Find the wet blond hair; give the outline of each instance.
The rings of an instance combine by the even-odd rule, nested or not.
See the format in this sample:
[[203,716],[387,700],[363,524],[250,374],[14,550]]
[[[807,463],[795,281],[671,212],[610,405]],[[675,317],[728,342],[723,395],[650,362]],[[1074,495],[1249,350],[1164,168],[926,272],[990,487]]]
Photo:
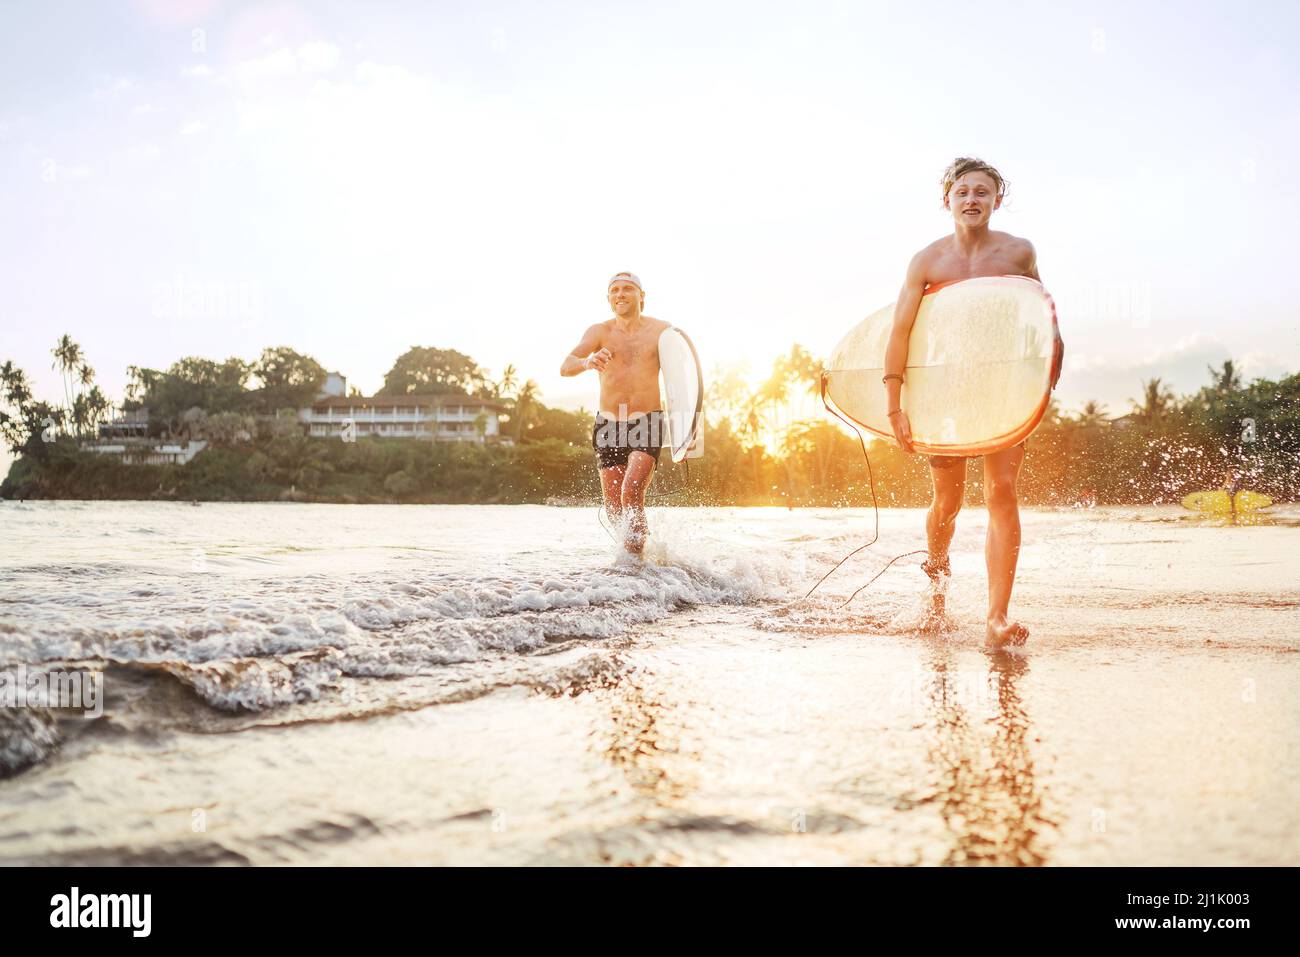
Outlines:
[[996,168],[980,159],[969,157],[958,157],[945,170],[941,181],[943,189],[943,201],[947,206],[950,191],[957,179],[970,172],[981,172],[993,179],[997,189],[997,199],[1002,200],[1007,192],[1007,182]]

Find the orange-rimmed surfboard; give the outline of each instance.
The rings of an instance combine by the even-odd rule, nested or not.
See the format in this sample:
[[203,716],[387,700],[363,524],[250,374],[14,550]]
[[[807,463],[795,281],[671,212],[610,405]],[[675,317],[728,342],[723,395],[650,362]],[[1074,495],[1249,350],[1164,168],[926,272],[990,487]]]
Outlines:
[[[923,454],[976,456],[998,451],[1018,444],[1036,428],[1048,406],[1056,320],[1053,302],[1040,282],[1026,277],[1003,276],[968,279],[929,288],[923,296],[912,331],[900,406],[907,412],[916,450]],[[845,417],[878,436],[892,440],[882,368],[896,308],[891,303],[859,323],[836,346],[827,365],[826,396]]]

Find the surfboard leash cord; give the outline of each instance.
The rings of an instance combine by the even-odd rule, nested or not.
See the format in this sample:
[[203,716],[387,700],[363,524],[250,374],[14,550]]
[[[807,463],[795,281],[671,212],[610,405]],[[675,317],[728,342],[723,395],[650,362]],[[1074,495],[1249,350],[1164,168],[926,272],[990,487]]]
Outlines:
[[[827,401],[827,386],[828,372],[823,370],[820,380],[820,394],[823,405],[829,413],[849,427],[858,438],[867,468],[874,512],[874,531],[871,540],[848,553],[816,582],[803,597],[806,601],[816,590],[823,583],[852,557],[875,543],[879,537],[879,510],[873,472],[861,430],[856,425],[839,414]],[[904,553],[894,557],[870,579],[851,594],[839,607],[844,608],[854,600],[860,592],[867,588],[895,563],[903,558],[919,554],[929,555],[925,549]]]

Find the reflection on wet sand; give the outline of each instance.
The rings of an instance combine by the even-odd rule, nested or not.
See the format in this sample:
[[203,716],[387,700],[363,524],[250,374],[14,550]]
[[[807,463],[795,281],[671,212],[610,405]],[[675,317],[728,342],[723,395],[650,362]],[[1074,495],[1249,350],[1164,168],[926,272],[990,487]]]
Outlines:
[[1180,514],[1173,516],[1171,520],[1183,524],[1217,527],[1270,526],[1283,527],[1300,527],[1300,518],[1285,514],[1260,510],[1250,510],[1221,515],[1197,513]]
[[[947,642],[930,642],[924,697],[932,722],[927,756],[935,768],[936,790],[930,799],[939,803],[941,816],[954,841],[942,862],[947,865],[990,864],[1040,865],[1046,863],[1059,822],[1045,809],[1045,794],[1035,779],[1033,760],[1027,742],[1031,725],[1016,684],[1030,670],[1026,658],[1005,652],[989,652],[989,670],[986,683],[973,694],[959,684],[960,675]],[[982,721],[981,703],[997,704],[988,719],[994,728],[991,742],[976,723]]]
[[[675,709],[667,707],[663,690],[650,686],[650,672],[636,669],[614,685],[609,694],[610,720],[608,740],[602,752],[613,766],[619,769],[636,792],[662,808],[683,800],[692,789],[689,783],[671,775],[667,764],[671,757],[680,753],[680,728],[675,732],[664,719],[673,714]],[[593,732],[600,736],[602,729]]]

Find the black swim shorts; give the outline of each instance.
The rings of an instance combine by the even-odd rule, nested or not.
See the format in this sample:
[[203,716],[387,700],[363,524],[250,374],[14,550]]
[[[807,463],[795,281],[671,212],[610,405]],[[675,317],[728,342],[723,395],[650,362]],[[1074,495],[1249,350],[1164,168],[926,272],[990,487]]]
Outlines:
[[[947,469],[960,463],[964,463],[966,459],[973,457],[961,456],[927,456],[930,466],[937,469]],[[1019,445],[1023,450],[1027,451],[1027,439],[1022,441]]]
[[666,423],[661,409],[625,420],[618,420],[600,413],[596,416],[592,434],[592,446],[597,455],[598,465],[601,469],[626,466],[632,451],[638,451],[651,455],[658,462],[662,441],[665,436]]

